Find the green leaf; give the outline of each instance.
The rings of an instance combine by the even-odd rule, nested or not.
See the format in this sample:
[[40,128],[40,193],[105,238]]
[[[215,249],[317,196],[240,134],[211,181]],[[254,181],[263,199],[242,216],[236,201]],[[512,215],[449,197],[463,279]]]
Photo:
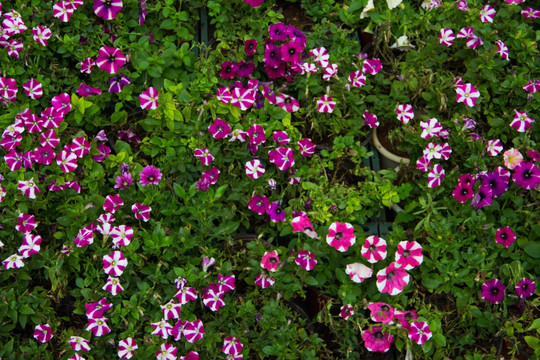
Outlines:
[[318,281],[313,277],[312,276],[308,276],[305,280],[306,284],[312,286],[316,286],[318,285]]
[[352,0],[350,5],[347,11],[351,13],[359,10],[362,10],[366,5],[366,1],[364,0]]
[[445,337],[441,334],[435,334],[433,337],[433,339],[437,345],[439,345],[441,347],[445,347],[446,345],[446,341]]
[[227,188],[229,186],[226,184],[221,186],[220,186],[215,193],[214,198],[214,200],[218,200],[223,194]]
[[31,315],[35,314],[34,310],[28,305],[26,304],[22,304],[19,308],[19,313],[22,314],[27,315]]
[[186,198],[186,192],[183,187],[178,184],[179,183],[174,183],[173,185],[173,189],[176,195],[181,198],[184,199]]
[[534,258],[540,258],[540,243],[531,243],[527,245],[526,245],[524,249],[525,252],[530,256]]
[[540,341],[537,337],[529,336],[525,336],[524,338],[526,342],[532,349],[536,350],[540,349]]
[[529,328],[527,328],[527,331],[532,331],[532,330],[540,328],[540,318],[537,319],[536,318]]

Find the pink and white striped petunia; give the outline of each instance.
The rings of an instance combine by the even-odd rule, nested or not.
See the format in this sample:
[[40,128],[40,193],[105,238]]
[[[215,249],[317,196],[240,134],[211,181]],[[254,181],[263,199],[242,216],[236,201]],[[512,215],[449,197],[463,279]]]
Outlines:
[[419,345],[423,345],[428,340],[432,337],[432,333],[429,329],[428,323],[424,321],[418,322],[420,321],[416,321],[411,323],[408,332],[409,339],[415,342]]
[[216,118],[213,124],[208,127],[208,131],[211,133],[215,140],[216,139],[221,139],[225,138],[230,134],[231,130],[231,126],[226,122],[219,118]]
[[88,57],[84,59],[83,59],[80,64],[81,70],[80,68],[81,73],[85,73],[90,74],[92,71],[93,66],[96,64],[94,59],[89,57]]
[[338,251],[343,252],[347,251],[349,247],[355,244],[356,238],[354,232],[354,227],[349,223],[333,222],[329,228],[329,232],[326,238],[327,243]]
[[527,7],[521,11],[521,15],[529,19],[534,20],[538,18],[540,18],[540,10],[537,10],[530,7]]
[[507,46],[501,40],[497,40],[496,44],[497,48],[497,51],[502,59],[509,60],[509,50]]
[[243,111],[247,110],[255,101],[255,95],[253,89],[238,88],[238,87],[233,90],[232,95],[231,104],[236,107]]
[[120,359],[127,358],[125,359],[129,359],[134,356],[134,351],[138,349],[138,346],[133,338],[125,338],[127,339],[120,340],[118,344],[118,356]]
[[471,36],[467,38],[466,43],[466,44],[469,48],[476,49],[481,46],[483,45],[483,41],[481,38],[474,34],[471,35]]
[[159,95],[157,90],[153,87],[149,87],[147,90],[143,91],[139,97],[140,105],[141,103],[141,108],[144,109],[154,110],[158,108],[158,103]]
[[53,16],[59,19],[63,22],[68,22],[70,18],[74,11],[70,6],[68,1],[61,1],[59,2],[54,4],[53,9]]
[[28,234],[23,238],[23,241],[21,245],[18,250],[19,254],[24,258],[28,258],[32,255],[37,254],[40,250],[40,245],[42,241],[42,239],[40,235],[36,235]]
[[2,262],[3,265],[6,270],[14,268],[15,269],[20,269],[18,268],[24,267],[23,257],[19,255],[15,254],[13,254],[7,258],[3,261]]
[[276,102],[275,100],[276,105],[280,107],[286,111],[291,113],[299,110],[300,106],[299,101],[294,98],[293,97],[286,94],[278,94],[280,95],[276,95]]
[[280,170],[284,171],[294,166],[295,162],[293,155],[293,150],[289,148],[280,147],[274,150],[271,150],[268,152],[269,160],[272,163],[277,166]]
[[540,81],[535,79],[531,79],[533,80],[529,80],[527,84],[524,87],[523,85],[523,89],[531,94],[533,94],[539,91],[540,91]]
[[352,86],[359,88],[360,88],[366,84],[366,76],[360,71],[356,71],[352,73],[351,73],[348,78]]
[[162,337],[165,341],[171,334],[171,331],[173,327],[167,322],[165,318],[162,318],[159,322],[155,323],[151,323],[151,325],[154,329],[154,331],[150,334],[155,335]]
[[322,76],[324,80],[329,81],[333,76],[337,77],[338,69],[338,65],[336,64],[332,64],[325,67],[323,76]]
[[32,99],[36,99],[42,97],[43,93],[42,86],[41,82],[37,81],[37,80],[32,78],[32,79],[23,84],[23,88],[26,95]]
[[145,222],[149,221],[151,208],[150,206],[139,203],[135,203],[131,208],[134,214],[135,218],[135,219],[144,221]]
[[51,340],[53,336],[51,327],[47,324],[40,324],[35,327],[35,328],[33,336],[35,339],[43,343],[45,343]]
[[496,13],[496,11],[494,8],[489,5],[486,5],[481,9],[480,14],[480,18],[482,22],[487,23],[485,22],[493,23],[494,17]]
[[336,104],[336,103],[332,98],[331,96],[324,94],[317,102],[317,108],[319,112],[324,113],[332,113]]
[[99,337],[100,337],[107,334],[111,331],[107,324],[106,323],[109,319],[102,317],[98,318],[89,318],[87,327],[84,329],[87,331],[91,331],[94,336]]
[[72,350],[76,351],[80,351],[82,350],[87,352],[91,350],[90,346],[89,345],[89,340],[79,336],[71,336],[69,342],[68,340],[68,344],[72,347]]
[[326,68],[329,64],[329,55],[326,48],[322,47],[319,48],[313,49],[309,52],[309,53],[321,67]]
[[124,247],[130,244],[134,233],[132,227],[124,225],[120,225],[112,228],[109,234],[111,236],[113,243],[115,247]]
[[259,286],[264,289],[270,286],[274,286],[275,281],[274,277],[270,276],[265,273],[261,273],[255,277],[255,285]]
[[366,279],[372,276],[373,272],[374,271],[370,268],[360,263],[351,263],[353,264],[348,264],[346,268],[345,273],[350,276],[351,280],[356,283],[360,283]]
[[245,167],[246,175],[253,179],[257,179],[264,174],[265,170],[261,163],[259,159],[255,159],[248,161],[245,165]]
[[121,286],[119,278],[109,276],[106,283],[102,288],[104,290],[109,292],[114,296],[123,291],[124,291],[123,287]]
[[398,120],[402,122],[404,124],[408,124],[409,121],[414,118],[414,113],[412,105],[408,104],[399,104],[396,109],[397,115]]
[[202,164],[206,166],[210,165],[214,158],[207,148],[202,149],[196,148],[194,151],[194,156],[198,158],[201,162]]
[[35,183],[33,178],[30,179],[26,181],[19,180],[18,183],[18,189],[25,195],[29,198],[31,199],[35,199],[37,193],[41,193],[38,187]]
[[436,164],[431,170],[428,175],[428,181],[427,185],[431,188],[440,186],[443,179],[445,175],[445,171],[441,165],[440,164]]
[[85,155],[86,155],[90,152],[91,146],[89,142],[87,141],[85,137],[81,137],[73,139],[71,147],[71,151],[79,158],[81,158]]
[[477,100],[481,93],[470,83],[465,83],[467,84],[460,85],[456,87],[456,95],[457,93],[456,101],[459,103],[463,102],[466,105],[471,107],[475,106]]
[[375,59],[367,59],[365,60],[362,68],[362,72],[365,74],[366,73],[373,75],[377,74],[382,68],[382,64],[380,60],[377,58],[373,58]]
[[164,315],[164,319],[167,320],[174,319],[178,319],[180,316],[182,304],[181,306],[179,303],[175,303],[173,299],[166,304],[160,306],[162,311]]
[[532,118],[528,116],[526,111],[519,111],[515,109],[515,114],[516,114],[510,126],[511,127],[519,132],[524,132],[531,128],[532,124],[535,120]]
[[110,213],[115,213],[123,204],[124,206],[124,202],[118,193],[114,195],[108,195],[105,199],[104,205],[103,206],[103,210]]
[[474,28],[472,27],[465,27],[460,30],[456,37],[459,38],[457,39],[463,38],[467,39],[471,37],[474,33]]
[[20,213],[18,216],[18,222],[15,226],[16,230],[21,232],[26,235],[31,233],[33,229],[37,228],[37,223],[34,215],[24,214],[26,213]]
[[39,25],[41,26],[32,27],[31,31],[34,41],[43,46],[47,46],[47,40],[52,36],[52,32],[51,31],[48,27]]
[[305,270],[308,271],[312,270],[317,263],[315,259],[315,254],[307,250],[302,250],[300,251],[299,251],[297,256],[294,262]]
[[229,336],[224,339],[224,343],[222,348],[222,352],[225,354],[230,355],[236,355],[241,353],[244,347],[242,343],[236,338],[231,336]]
[[364,124],[369,126],[372,129],[379,126],[379,123],[376,115],[371,113],[367,110],[363,112]]
[[222,103],[227,104],[232,100],[232,95],[228,87],[220,87],[217,92],[216,95],[217,99],[221,101]]
[[178,289],[177,293],[173,296],[179,301],[180,305],[183,305],[198,298],[195,288],[182,286],[182,287]]
[[156,352],[156,356],[157,360],[176,360],[177,358],[177,351],[178,351],[177,347],[167,343],[163,343],[160,348],[161,349]]
[[404,270],[409,270],[415,267],[420,265],[423,261],[422,248],[418,242],[414,241],[402,241],[398,244],[398,248],[395,255],[395,259],[396,263],[401,265]]
[[386,258],[387,254],[387,250],[386,249],[387,245],[386,241],[382,238],[377,237],[373,235],[366,238],[364,245],[362,246],[361,253],[363,257],[367,259],[367,261],[371,263],[375,263]]
[[114,74],[118,72],[122,66],[126,63],[127,59],[125,55],[121,51],[121,49],[107,46],[104,46],[99,49],[99,53],[96,62],[97,66],[102,70],[110,74]]
[[183,334],[187,341],[191,343],[202,339],[205,332],[205,330],[202,321],[198,319],[196,319],[196,320],[192,322],[188,322],[185,327],[184,332]]
[[204,289],[203,300],[204,305],[211,309],[213,312],[218,311],[221,307],[225,305],[223,298],[224,292],[220,291],[218,286],[214,283],[212,283]]
[[127,259],[126,259],[121,251],[113,251],[111,254],[103,256],[103,260],[102,260],[104,272],[108,275],[117,276],[121,276],[128,263]]
[[494,139],[496,140],[490,140],[487,142],[486,151],[492,156],[496,156],[503,150],[503,146],[500,140],[498,139]]
[[[14,39],[10,39],[7,45],[7,54],[14,57],[19,58],[20,54],[20,51],[22,51],[24,46],[23,47],[23,43],[19,41]],[[11,101],[14,101],[13,97],[12,99],[8,99]]]
[[309,156],[313,155],[315,152],[315,144],[309,138],[305,138],[298,141],[299,148],[301,155],[306,157]]
[[381,270],[377,274],[377,287],[381,293],[387,293],[393,296],[398,294],[402,292],[403,288],[409,283],[410,279],[410,275],[397,263],[393,262],[387,267]]
[[440,154],[440,158],[444,160],[448,160],[452,151],[448,143],[444,143],[440,145],[438,149],[438,153]]
[[421,171],[424,172],[430,171],[429,170],[431,166],[430,158],[428,156],[424,155],[418,159],[416,163],[416,168]]
[[442,28],[438,37],[440,41],[440,44],[444,45],[448,47],[452,45],[455,38],[455,36],[452,30],[453,29],[450,29]]

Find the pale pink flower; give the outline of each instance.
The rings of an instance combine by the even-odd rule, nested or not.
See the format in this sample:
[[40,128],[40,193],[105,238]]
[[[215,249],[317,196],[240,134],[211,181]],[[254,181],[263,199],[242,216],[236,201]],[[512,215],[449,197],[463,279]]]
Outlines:
[[350,276],[351,280],[356,283],[360,283],[366,279],[372,276],[373,272],[374,271],[370,268],[360,263],[351,263],[353,264],[348,264],[346,268],[345,273]]
[[523,155],[516,149],[512,148],[504,152],[503,155],[504,163],[507,168],[512,170],[524,160]]

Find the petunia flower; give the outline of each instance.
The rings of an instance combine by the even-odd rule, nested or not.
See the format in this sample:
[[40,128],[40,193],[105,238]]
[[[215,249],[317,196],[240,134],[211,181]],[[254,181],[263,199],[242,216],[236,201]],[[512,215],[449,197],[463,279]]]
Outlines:
[[417,266],[421,265],[423,261],[422,248],[418,242],[414,241],[401,241],[398,245],[395,257],[395,262],[403,267],[404,270],[410,270]]
[[89,340],[79,336],[71,336],[69,342],[68,340],[68,344],[72,347],[72,350],[76,351],[80,351],[82,350],[87,352],[91,350],[90,346],[89,345]]
[[216,263],[216,260],[213,258],[209,258],[205,256],[202,259],[202,268],[204,272],[207,272],[208,268]]
[[117,15],[122,9],[122,0],[94,0],[93,8],[96,15],[106,20],[114,19]]
[[160,180],[161,180],[162,175],[159,169],[151,165],[149,165],[144,167],[142,171],[139,174],[140,179],[140,183],[142,186],[153,185],[158,185]]
[[414,118],[414,114],[412,105],[408,104],[399,104],[396,109],[397,116],[398,120],[402,122],[404,124],[408,124],[410,120]]
[[436,164],[429,173],[428,175],[428,179],[427,186],[431,188],[440,186],[443,179],[445,175],[445,171],[441,165],[440,164]]
[[459,103],[462,102],[466,105],[471,107],[475,106],[477,100],[480,95],[480,93],[472,84],[469,83],[457,86],[456,91],[457,96],[455,100]]
[[271,202],[269,209],[265,212],[269,215],[272,222],[282,222],[286,220],[286,218],[285,214],[282,209],[281,206],[280,202]]
[[373,75],[377,74],[382,68],[382,64],[380,60],[381,59],[375,58],[373,59],[367,59],[365,60],[362,68],[362,72],[365,74],[367,73]]
[[267,270],[271,272],[276,272],[280,262],[278,254],[276,250],[271,251],[273,252],[265,252],[260,263],[260,265],[262,268]]
[[540,18],[540,10],[537,10],[530,7],[527,7],[521,11],[521,15],[529,19],[534,20],[538,18]]
[[140,104],[142,109],[145,109],[154,110],[158,108],[158,101],[159,97],[158,90],[152,87],[149,87],[149,88],[142,92],[140,96],[139,97]]
[[496,10],[492,7],[489,5],[485,5],[481,10],[479,15],[482,22],[487,23],[485,22],[493,23],[494,17],[496,13]]
[[259,286],[264,289],[270,286],[274,286],[275,281],[274,277],[270,276],[265,273],[261,273],[255,277],[255,282],[254,280],[255,285]]
[[281,23],[274,24],[269,26],[268,31],[270,39],[276,41],[286,41],[288,36],[287,34],[288,28],[287,26],[280,22]]
[[35,254],[39,253],[40,249],[40,245],[42,241],[42,239],[40,235],[27,234],[23,239],[22,243],[18,250],[16,250],[20,253],[23,258],[27,258]]
[[156,358],[159,360],[176,360],[177,358],[177,351],[178,351],[177,347],[167,343],[163,343],[160,348],[161,349],[156,352]]
[[231,126],[226,122],[219,118],[216,118],[213,124],[208,127],[208,131],[211,133],[215,140],[216,139],[221,139],[225,138],[229,135],[231,130]]
[[118,278],[109,276],[106,283],[102,288],[103,290],[108,291],[114,296],[123,291],[124,291],[123,287],[120,284],[120,282]]
[[527,298],[533,295],[535,291],[535,282],[532,280],[527,278],[523,278],[521,281],[516,284],[515,288],[517,293],[520,298]]
[[[123,87],[130,84],[130,78],[124,75],[120,74],[109,79],[109,87],[108,92],[113,93],[118,93],[122,91]],[[82,70],[82,65],[81,67],[81,72]]]
[[383,353],[387,352],[390,348],[393,341],[393,336],[389,334],[382,331],[382,327],[379,326],[375,326],[370,329],[368,329],[362,332],[362,338],[368,351],[374,351]]
[[299,110],[299,101],[294,98],[288,95],[284,94],[278,94],[280,95],[276,95],[276,105],[288,112],[291,112],[289,113],[295,112]]
[[298,141],[299,148],[301,155],[306,157],[309,156],[313,155],[315,152],[315,144],[309,138],[305,138]]
[[132,206],[131,210],[134,212],[135,219],[144,221],[145,222],[149,221],[150,217],[150,215],[151,207],[140,203],[136,203]]
[[317,110],[322,113],[332,113],[336,104],[336,103],[332,98],[331,96],[327,95],[323,95],[322,97],[317,100]]
[[526,111],[519,111],[515,109],[514,110],[516,115],[515,116],[510,126],[519,132],[524,132],[532,127],[532,123],[536,120],[528,116]]
[[174,296],[178,301],[181,305],[183,305],[198,298],[195,288],[191,287],[181,286],[183,287],[179,288],[177,292]]
[[471,202],[471,206],[475,209],[479,209],[492,204],[493,199],[491,189],[488,187],[480,187],[477,192],[473,197],[472,201]]
[[354,233],[354,228],[351,224],[347,223],[333,222],[330,227],[326,239],[327,243],[338,251],[343,252],[347,251],[349,247],[355,244],[356,240]]
[[278,148],[273,150],[268,151],[269,161],[277,166],[280,170],[284,171],[294,166],[295,162],[292,149],[283,147]]
[[194,343],[192,342],[198,341],[202,339],[205,332],[205,330],[202,321],[198,319],[195,320],[195,321],[187,323],[184,330],[184,336],[189,343]]
[[523,161],[523,155],[516,149],[512,148],[504,152],[503,155],[504,163],[507,168],[513,170],[517,165]]
[[25,195],[29,198],[31,199],[35,199],[37,194],[41,193],[33,178],[30,179],[26,181],[20,180],[18,182],[18,189]]
[[244,50],[246,54],[247,55],[249,56],[255,54],[257,49],[257,40],[253,39],[248,39],[244,44]]
[[87,327],[84,329],[87,331],[91,331],[94,336],[99,337],[100,337],[107,334],[111,331],[107,324],[105,323],[109,320],[106,318],[89,318]]
[[118,357],[122,359],[124,358],[129,359],[133,357],[134,353],[138,348],[138,346],[133,338],[127,338],[119,341],[118,346]]
[[[126,63],[127,59],[125,55],[124,55],[119,48],[104,46],[99,49],[99,53],[96,62],[97,66],[102,70],[110,74],[114,74],[118,72],[122,66]],[[113,2],[117,2],[120,0],[110,0]],[[100,0],[94,0],[97,1],[102,1]]]
[[540,91],[540,81],[535,79],[531,79],[533,80],[529,80],[527,84],[524,87],[523,85],[523,89],[531,94],[533,94],[539,91]]
[[128,264],[128,262],[121,251],[114,251],[110,254],[103,256],[102,264],[103,262],[103,270],[107,275],[118,276],[122,275],[124,270]]
[[43,343],[45,343],[51,340],[53,336],[51,327],[47,324],[39,324],[35,327],[33,337],[37,340]]
[[194,156],[198,158],[201,162],[203,165],[208,166],[214,160],[214,156],[211,154],[207,148],[202,149],[196,148],[194,151]]
[[264,174],[265,170],[261,163],[258,159],[248,161],[245,165],[245,169],[246,175],[253,179],[257,179]]
[[349,317],[353,315],[354,315],[354,310],[351,304],[344,304],[340,309],[340,318],[341,316],[344,320],[348,320]]
[[523,161],[515,167],[512,177],[515,183],[525,189],[529,190],[535,188],[540,182],[540,171],[537,165],[531,162],[527,161]]
[[382,238],[377,237],[372,235],[372,236],[367,237],[361,251],[362,256],[367,259],[367,261],[371,263],[375,263],[386,258],[387,254],[386,245],[387,247],[386,241]]
[[502,245],[507,248],[511,246],[512,244],[516,239],[516,235],[515,234],[509,226],[505,226],[505,227],[497,229],[496,232],[496,240],[495,238],[496,243]]
[[376,115],[373,114],[366,110],[363,114],[364,122],[365,125],[367,125],[372,129],[379,126],[379,123]]
[[255,101],[254,91],[252,89],[238,88],[238,87],[233,90],[232,94],[231,105],[237,107],[243,111],[247,110]]
[[225,293],[226,293],[235,289],[235,279],[236,281],[235,275],[225,276],[218,274],[218,280],[217,285],[218,287],[218,291]]
[[410,275],[397,263],[393,262],[387,267],[381,270],[377,274],[377,287],[381,293],[387,293],[393,296],[398,294],[402,292],[403,288],[409,283],[410,279]]
[[360,71],[356,71],[352,73],[349,76],[350,85],[354,86],[355,87],[360,88],[366,84],[366,76]]
[[398,322],[401,327],[408,330],[410,328],[412,321],[416,320],[419,316],[415,310],[407,310],[403,311],[395,310],[394,313],[394,317]]
[[317,260],[315,260],[315,254],[307,250],[302,250],[300,251],[299,251],[295,260],[295,263],[307,271],[311,271],[317,263]]
[[53,16],[59,19],[63,22],[68,22],[70,18],[74,11],[74,9],[73,8],[69,6],[69,2],[65,1],[61,1],[59,2],[54,4],[53,7]]
[[348,264],[346,267],[345,273],[350,276],[351,280],[356,283],[360,283],[366,279],[372,276],[373,272],[374,271],[370,268],[360,263],[351,263],[353,264]]
[[327,49],[323,47],[322,47],[310,50],[309,54],[314,57],[314,59],[318,64],[320,66],[324,68],[326,68],[329,64],[329,55]]
[[438,38],[439,38],[440,44],[441,44],[448,47],[452,45],[455,38],[455,36],[452,30],[453,29],[449,29],[443,28],[440,31]]
[[270,204],[267,197],[265,196],[264,196],[257,195],[252,197],[249,204],[248,205],[249,209],[256,213],[260,215],[262,215],[269,209],[270,205]]
[[238,77],[243,78],[248,78],[251,76],[255,69],[255,64],[252,62],[247,62],[243,60],[241,60],[233,65],[234,71]]
[[106,212],[115,213],[124,203],[123,199],[121,198],[119,194],[114,194],[116,195],[110,195],[106,196],[103,208]]
[[497,156],[503,149],[503,146],[500,140],[498,139],[493,139],[495,140],[490,140],[487,142],[486,149],[489,155],[493,156]]
[[505,293],[505,288],[503,284],[497,279],[494,279],[487,281],[482,285],[482,289],[481,296],[483,300],[490,302],[494,304],[499,304],[504,297]]
[[287,62],[293,64],[297,64],[300,59],[303,48],[300,44],[294,41],[290,41],[282,44],[280,48],[281,57],[282,61]]
[[43,94],[42,86],[41,82],[37,81],[37,80],[32,78],[32,79],[23,84],[23,88],[26,95],[32,99],[34,99],[41,98]]
[[241,353],[244,347],[242,343],[236,338],[231,336],[229,336],[224,339],[224,343],[222,348],[222,352],[225,354],[230,355],[236,355]]
[[474,192],[473,187],[465,184],[459,184],[459,182],[452,192],[453,197],[459,202],[462,203],[466,202],[468,199],[472,199],[474,196]]
[[22,267],[24,267],[23,257],[19,255],[15,254],[14,254],[9,256],[1,263],[5,266],[4,267],[6,270],[14,268],[14,269],[18,269]]
[[370,315],[372,320],[380,323],[393,325],[394,321],[394,313],[395,309],[390,305],[383,302],[375,302],[373,303],[369,303],[367,307],[370,311]]
[[497,51],[502,59],[509,60],[509,50],[505,43],[500,40],[497,40],[496,44],[497,48]]
[[408,334],[410,340],[415,341],[418,345],[422,345],[432,337],[432,333],[429,329],[428,323],[424,321],[418,322],[420,321],[416,321],[411,324]]
[[32,215],[21,213],[20,215],[19,213],[17,225],[15,225],[15,229],[21,232],[26,235],[31,233],[31,231],[37,227],[37,223],[34,215]]
[[269,67],[270,68],[277,68],[282,64],[281,55],[281,51],[279,46],[273,43],[269,43],[265,45],[264,60],[265,65]]
[[322,76],[324,80],[329,81],[332,77],[336,77],[337,79],[338,69],[338,65],[336,64],[331,64],[326,67],[325,67],[323,76]]

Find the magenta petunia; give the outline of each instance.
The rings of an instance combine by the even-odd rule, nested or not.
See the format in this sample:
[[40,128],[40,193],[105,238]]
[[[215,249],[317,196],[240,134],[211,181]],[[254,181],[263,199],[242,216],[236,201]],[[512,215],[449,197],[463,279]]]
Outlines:
[[395,309],[387,303],[381,302],[375,302],[373,303],[369,303],[367,307],[370,311],[370,316],[373,321],[385,324],[394,324],[394,313]]
[[103,260],[102,261],[104,270],[107,275],[116,276],[120,276],[123,272],[128,263],[127,259],[125,257],[121,251],[113,251],[111,254],[103,256]]
[[336,103],[332,98],[331,96],[325,94],[320,98],[317,101],[317,110],[322,113],[332,113],[336,104]]
[[292,149],[283,147],[278,148],[273,150],[268,151],[269,161],[277,166],[280,170],[284,171],[294,166],[295,162]]
[[31,233],[33,229],[37,228],[37,223],[34,215],[24,214],[26,213],[20,213],[18,216],[18,221],[15,227],[16,230],[26,235]]
[[511,127],[519,132],[524,132],[531,128],[533,123],[534,123],[535,119],[529,117],[526,111],[519,111],[515,109],[514,110],[516,115],[515,115],[513,120],[509,127]]
[[252,197],[248,206],[250,210],[260,215],[262,215],[269,209],[270,205],[270,204],[267,197],[265,196],[256,195]]
[[494,304],[499,304],[503,300],[505,293],[505,288],[503,284],[497,279],[494,279],[487,281],[482,285],[482,289],[481,296],[483,300],[490,302]]
[[355,87],[360,88],[365,85],[366,85],[366,76],[360,71],[356,71],[352,73],[349,76],[350,85],[354,86]]
[[303,250],[299,251],[297,256],[294,262],[305,270],[309,271],[312,270],[317,263],[317,261],[315,258],[315,254],[307,250]]
[[373,114],[366,110],[363,114],[364,122],[365,125],[367,125],[372,129],[379,126],[379,123],[376,115]]
[[152,87],[149,87],[149,88],[142,92],[140,96],[139,95],[139,99],[141,106],[141,108],[144,109],[154,110],[158,108],[158,103],[159,95],[158,90]]
[[327,243],[338,251],[343,252],[347,251],[349,247],[355,244],[356,238],[354,232],[354,228],[351,224],[347,223],[333,222],[329,228],[329,232],[326,238]]
[[260,265],[262,268],[272,272],[276,272],[280,262],[278,254],[276,250],[271,251],[273,252],[265,252],[260,263]]
[[69,6],[69,2],[67,1],[62,1],[55,3],[53,6],[53,16],[59,19],[63,22],[68,22],[70,18],[74,11],[74,9],[73,8]]
[[248,161],[245,165],[246,176],[247,175],[253,179],[257,179],[264,174],[265,170],[261,163],[258,159]]
[[150,217],[150,215],[151,207],[140,203],[135,203],[131,208],[134,214],[135,218],[135,219],[144,221],[145,222],[149,221]]
[[74,351],[80,351],[82,350],[87,352],[91,350],[91,349],[89,345],[89,340],[79,336],[71,336],[69,341],[68,342],[68,343]]
[[56,159],[57,164],[59,165],[62,171],[66,173],[74,171],[77,167],[77,156],[72,152],[68,152],[64,150],[63,149],[58,155]]
[[396,263],[401,265],[404,270],[410,270],[419,265],[423,263],[422,247],[418,242],[414,241],[402,241],[398,244],[398,248],[396,252],[395,259]]
[[466,105],[473,108],[476,104],[476,100],[480,97],[480,93],[472,84],[468,83],[466,84],[460,85],[456,87],[456,95],[457,93],[456,101],[459,103],[463,102]]
[[362,71],[365,75],[367,73],[373,75],[377,74],[382,68],[382,64],[380,60],[377,58],[373,58],[375,59],[367,59],[365,60],[363,66]]
[[102,288],[105,292],[106,291],[110,292],[112,296],[116,296],[120,292],[124,291],[123,287],[121,286],[119,278],[109,276],[106,283]]
[[329,55],[327,49],[323,47],[313,49],[309,52],[310,56],[313,56],[318,65],[324,68],[326,68],[329,64]]
[[32,78],[32,79],[23,84],[23,88],[26,95],[32,99],[36,99],[42,97],[43,93],[42,85],[41,82],[37,81],[38,80]]
[[532,280],[527,278],[523,278],[521,281],[516,284],[515,288],[517,293],[520,298],[527,298],[533,295],[535,291],[535,282]]
[[301,155],[306,157],[309,156],[313,155],[315,152],[315,146],[316,146],[309,138],[305,138],[298,141],[299,148]]
[[146,165],[143,169],[139,174],[140,179],[140,183],[142,186],[153,185],[158,185],[162,177],[162,175],[159,168],[157,168],[151,165]]
[[198,341],[202,339],[205,332],[205,330],[202,321],[198,319],[195,320],[195,321],[187,323],[184,330],[184,335],[187,341],[191,343]]
[[22,243],[18,250],[19,254],[24,258],[27,258],[40,252],[40,246],[42,239],[40,235],[27,234],[23,239]]
[[441,44],[448,47],[452,45],[455,38],[455,36],[452,30],[453,29],[448,29],[442,28],[440,31],[438,38],[439,38]]
[[443,179],[445,175],[445,171],[442,166],[443,165],[437,164],[436,164],[431,170],[428,174],[428,179],[427,186],[431,188],[440,186]]
[[393,342],[393,336],[389,334],[382,331],[382,327],[378,326],[375,326],[370,329],[363,331],[362,336],[366,348],[370,351],[381,352],[383,353],[389,351],[390,347]]
[[354,310],[351,304],[344,304],[340,309],[340,317],[341,317],[347,321],[350,316],[354,315]]
[[512,177],[515,183],[525,189],[529,190],[535,188],[540,182],[540,171],[538,167],[535,163],[527,161],[523,161],[515,167]]
[[516,240],[516,236],[512,229],[508,226],[505,226],[505,227],[497,229],[496,232],[496,240],[495,238],[496,243],[504,246],[505,247],[510,247],[515,240]]
[[275,280],[272,276],[270,276],[265,273],[261,273],[255,277],[255,285],[259,286],[264,289],[270,286],[274,286]]
[[222,348],[222,352],[225,354],[230,355],[236,355],[241,353],[244,347],[242,343],[236,338],[231,336],[229,336],[224,339],[224,343]]
[[137,344],[133,338],[127,338],[119,341],[118,346],[118,356],[120,359],[127,358],[125,359],[130,359],[133,357],[134,353],[138,348]]
[[265,212],[269,215],[272,222],[282,222],[286,220],[286,216],[281,207],[281,206],[280,202],[276,201],[271,203],[269,209]]
[[225,138],[230,134],[231,130],[231,126],[226,122],[219,118],[216,118],[213,124],[208,127],[208,130],[212,135],[215,139],[221,139]]
[[408,334],[409,338],[410,339],[415,342],[419,345],[422,345],[432,337],[432,333],[429,329],[427,322],[423,321],[414,321],[410,326]]
[[167,343],[163,343],[160,348],[161,349],[156,352],[156,356],[157,360],[176,360],[177,358],[177,351],[178,351],[177,347]]

